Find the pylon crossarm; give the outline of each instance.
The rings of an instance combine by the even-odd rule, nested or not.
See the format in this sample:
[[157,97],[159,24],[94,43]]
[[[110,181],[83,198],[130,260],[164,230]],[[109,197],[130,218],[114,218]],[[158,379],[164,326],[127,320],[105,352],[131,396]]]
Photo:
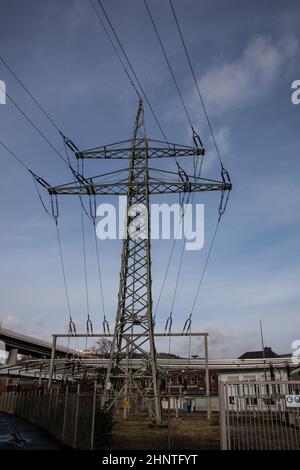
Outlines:
[[[160,141],[148,139],[146,142],[145,139],[137,139],[135,143],[137,151],[148,151],[148,158],[184,157],[191,156],[200,156],[205,154],[205,150],[201,148],[186,146],[173,143],[163,143]],[[116,147],[117,144],[113,144],[82,151],[75,152],[76,157],[79,159],[130,159],[134,150],[132,146],[132,141],[128,140],[120,143],[126,143],[127,145],[123,147]],[[156,144],[151,147],[150,143]]]
[[[196,192],[219,191],[229,191],[232,187],[231,183],[217,182],[207,180],[204,182],[195,178],[187,182],[171,181],[161,181],[153,180],[137,182],[132,185],[132,191],[139,193],[144,188],[148,187],[149,194],[153,195],[158,194],[179,193]],[[106,183],[100,184],[94,183],[90,185],[80,186],[74,183],[69,185],[64,185],[52,187],[48,190],[49,194],[64,195],[87,195],[91,194],[100,195],[127,195],[129,186],[127,182],[117,182],[115,183]]]

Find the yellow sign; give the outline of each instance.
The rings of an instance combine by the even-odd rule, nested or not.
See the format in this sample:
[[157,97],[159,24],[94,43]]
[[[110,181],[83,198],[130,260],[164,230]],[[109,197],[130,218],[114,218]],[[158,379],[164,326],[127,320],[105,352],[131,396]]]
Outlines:
[[122,405],[124,409],[130,409],[131,406],[129,400],[125,400],[127,399],[124,400]]

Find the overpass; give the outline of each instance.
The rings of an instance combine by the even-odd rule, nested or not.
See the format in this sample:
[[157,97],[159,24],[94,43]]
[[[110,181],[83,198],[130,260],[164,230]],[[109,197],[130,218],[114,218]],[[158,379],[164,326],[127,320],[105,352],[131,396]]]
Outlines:
[[[35,358],[51,358],[51,353],[52,347],[51,343],[3,328],[0,328],[0,340],[5,344],[5,350],[9,352],[9,362],[12,363],[16,362],[17,354],[19,354],[27,356],[31,356]],[[55,355],[58,358],[64,358],[68,354],[75,354],[75,351],[66,348],[58,345],[56,348]]]

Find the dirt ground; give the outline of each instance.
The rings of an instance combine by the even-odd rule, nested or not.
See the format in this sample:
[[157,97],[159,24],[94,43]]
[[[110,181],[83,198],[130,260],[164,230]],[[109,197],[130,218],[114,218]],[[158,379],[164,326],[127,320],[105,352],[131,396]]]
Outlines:
[[205,415],[197,414],[190,415],[186,414],[177,419],[172,416],[168,427],[168,421],[166,417],[162,426],[153,426],[151,422],[144,417],[132,416],[125,420],[117,416],[114,419],[114,423],[112,435],[106,445],[106,449],[119,450],[182,450],[191,449],[195,450],[208,449],[220,449],[219,426],[219,421],[217,417],[213,417],[208,421]]

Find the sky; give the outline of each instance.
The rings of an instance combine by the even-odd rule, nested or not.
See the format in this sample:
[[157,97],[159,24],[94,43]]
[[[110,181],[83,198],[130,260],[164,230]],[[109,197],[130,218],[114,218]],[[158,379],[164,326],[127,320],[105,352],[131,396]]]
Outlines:
[[[299,228],[300,106],[291,103],[292,81],[300,79],[300,6],[297,0],[278,1],[204,0],[174,0],[174,4],[196,75],[225,165],[231,175],[233,186],[228,207],[222,218],[212,254],[198,298],[192,321],[192,331],[208,331],[211,357],[237,357],[247,350],[261,349],[259,321],[263,324],[265,344],[279,353],[292,352],[292,341],[299,339],[300,273]],[[88,0],[40,1],[0,0],[0,54],[14,70],[53,119],[61,131],[82,150],[131,138],[137,104],[137,97]],[[68,316],[54,222],[44,213],[29,173],[1,148],[0,226],[0,319],[2,326],[50,340],[52,332],[66,332]],[[102,1],[169,140],[181,144],[192,145],[191,131],[143,2],[136,0]],[[168,1],[148,0],[150,7],[194,125],[200,135],[206,151],[202,177],[220,179],[220,167]],[[8,101],[0,107],[0,140],[11,149],[36,173],[53,185],[71,181],[70,171],[18,110]],[[79,331],[84,331],[87,314],[85,298],[80,208],[78,198],[59,198],[60,215],[59,220],[72,315]],[[198,194],[193,201],[205,204],[205,245],[199,252],[186,251],[173,311],[173,329],[180,332],[190,312],[216,222],[220,193]],[[121,245],[120,241],[108,240],[99,242],[106,311],[112,328],[116,311]],[[61,153],[65,151],[61,137],[4,66],[0,63],[0,80],[5,81],[7,92]],[[103,317],[99,293],[92,225],[87,218],[85,222],[90,309],[95,331],[100,331]],[[157,331],[162,330],[170,313],[182,244],[178,241],[156,318]],[[152,242],[154,311],[173,241],[164,240]],[[116,168],[115,162],[87,162],[86,170],[91,176]],[[161,134],[146,103],[145,114],[148,137],[161,139]],[[187,354],[187,340],[171,344],[172,351]],[[191,343],[192,354],[201,354],[201,342],[197,339]],[[176,197],[157,198],[156,202],[177,202]],[[109,197],[97,202],[114,202]],[[50,199],[43,193],[47,205]]]

